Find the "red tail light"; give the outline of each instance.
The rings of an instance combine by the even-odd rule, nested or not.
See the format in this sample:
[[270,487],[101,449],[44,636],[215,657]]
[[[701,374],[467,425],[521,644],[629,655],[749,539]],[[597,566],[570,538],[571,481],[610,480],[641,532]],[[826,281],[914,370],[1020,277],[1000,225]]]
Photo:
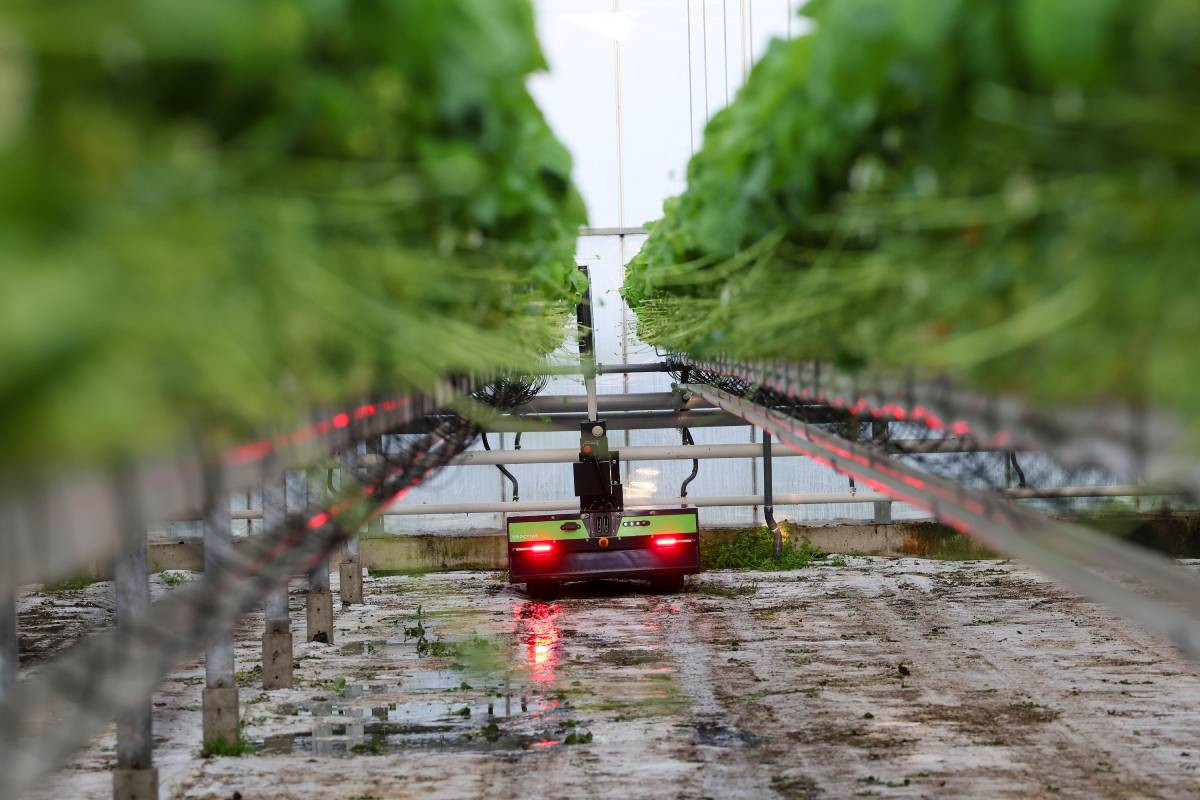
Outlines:
[[668,547],[676,545],[679,541],[676,537],[670,536],[666,536],[662,537],[659,537],[654,540],[655,544],[660,547]]
[[552,542],[543,542],[530,545],[513,547],[513,552],[525,552],[542,555],[553,552],[554,546]]

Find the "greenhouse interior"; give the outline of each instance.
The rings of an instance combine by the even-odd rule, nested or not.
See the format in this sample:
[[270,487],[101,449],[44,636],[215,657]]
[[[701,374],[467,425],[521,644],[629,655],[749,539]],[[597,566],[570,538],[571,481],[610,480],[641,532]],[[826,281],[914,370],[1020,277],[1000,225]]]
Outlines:
[[134,0],[7,1],[0,10],[0,434],[0,800],[516,798],[1197,798],[1200,790],[1200,279],[1200,5],[1190,0]]

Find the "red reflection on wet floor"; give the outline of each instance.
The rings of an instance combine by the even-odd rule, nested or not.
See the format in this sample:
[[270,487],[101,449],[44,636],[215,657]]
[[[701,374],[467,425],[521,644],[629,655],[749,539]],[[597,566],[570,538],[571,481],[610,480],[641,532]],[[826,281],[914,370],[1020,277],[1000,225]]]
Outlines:
[[521,652],[535,682],[548,685],[554,681],[556,668],[559,661],[559,648],[560,632],[558,622],[560,610],[558,603],[529,601],[514,607]]

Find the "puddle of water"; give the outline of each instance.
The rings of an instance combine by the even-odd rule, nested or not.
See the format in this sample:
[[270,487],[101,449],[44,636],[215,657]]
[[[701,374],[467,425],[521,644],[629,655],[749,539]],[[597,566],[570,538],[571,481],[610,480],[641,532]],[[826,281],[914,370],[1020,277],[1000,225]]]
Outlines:
[[392,638],[385,639],[367,640],[352,642],[342,646],[338,651],[340,655],[358,655],[396,659],[409,656],[413,651],[416,645],[414,639]]
[[398,685],[349,684],[337,691],[337,695],[341,698],[352,699],[368,695],[377,694],[394,693],[402,688]]
[[505,718],[527,711],[527,704],[524,697],[501,696],[489,698],[458,701],[447,699],[406,701],[374,706],[357,706],[341,704],[330,701],[320,701],[292,706],[282,706],[276,711],[303,718],[356,720],[361,719],[381,720],[392,723],[417,723],[448,718]]
[[467,682],[461,672],[448,670],[438,671],[419,671],[404,679],[402,684],[405,689],[426,690],[458,690],[463,688],[463,684]]
[[544,687],[553,684],[561,657],[561,642],[562,636],[559,623],[560,607],[558,603],[528,601],[514,607],[518,638],[521,645],[521,654],[533,680]]
[[320,723],[312,731],[268,736],[256,743],[260,752],[274,755],[303,754],[344,756],[379,755],[415,749],[427,749],[487,752],[505,750],[519,750],[560,744],[562,740],[552,739],[544,734],[534,735],[510,731],[494,723],[482,724],[464,721],[460,723],[428,724],[408,724],[389,722]]
[[[361,683],[344,685],[327,699],[280,706],[278,712],[312,720],[309,731],[268,737],[259,744],[263,752],[353,756],[382,754],[417,748],[487,751],[555,747],[564,742],[559,718],[567,712],[554,691],[557,670],[563,656],[562,605],[529,600],[513,606],[518,671],[526,676],[514,686],[510,675],[496,675],[492,666],[487,672],[493,679],[452,669],[423,670],[379,684]],[[351,642],[340,647],[340,654],[412,663],[413,639],[388,638]]]
[[727,748],[731,747],[754,746],[759,742],[758,738],[751,733],[734,728],[730,728],[717,721],[707,720],[701,720],[696,725],[693,740],[695,744]]

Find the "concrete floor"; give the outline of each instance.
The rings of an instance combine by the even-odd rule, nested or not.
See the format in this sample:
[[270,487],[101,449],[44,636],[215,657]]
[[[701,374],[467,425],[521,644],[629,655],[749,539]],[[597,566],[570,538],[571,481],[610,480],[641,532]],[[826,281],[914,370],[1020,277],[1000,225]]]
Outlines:
[[[297,644],[297,688],[263,693],[254,672],[245,673],[241,715],[260,752],[244,758],[199,758],[201,662],[175,671],[155,698],[156,750],[165,798],[616,797],[971,797],[1190,798],[1200,796],[1200,672],[1163,644],[1016,565],[997,561],[954,562],[851,556],[785,574],[707,572],[679,595],[648,595],[639,585],[608,582],[575,586],[556,602],[533,602],[502,582],[500,573],[465,572],[367,579],[367,605],[338,612],[335,644]],[[32,667],[78,633],[112,618],[106,583],[75,592],[25,595],[20,604],[27,663]],[[113,738],[110,730],[46,784],[36,797],[109,797]],[[250,617],[237,632],[239,668],[250,671],[257,663],[262,619]],[[293,629],[303,638],[302,594],[293,594]],[[154,577],[155,595],[168,590]]]

